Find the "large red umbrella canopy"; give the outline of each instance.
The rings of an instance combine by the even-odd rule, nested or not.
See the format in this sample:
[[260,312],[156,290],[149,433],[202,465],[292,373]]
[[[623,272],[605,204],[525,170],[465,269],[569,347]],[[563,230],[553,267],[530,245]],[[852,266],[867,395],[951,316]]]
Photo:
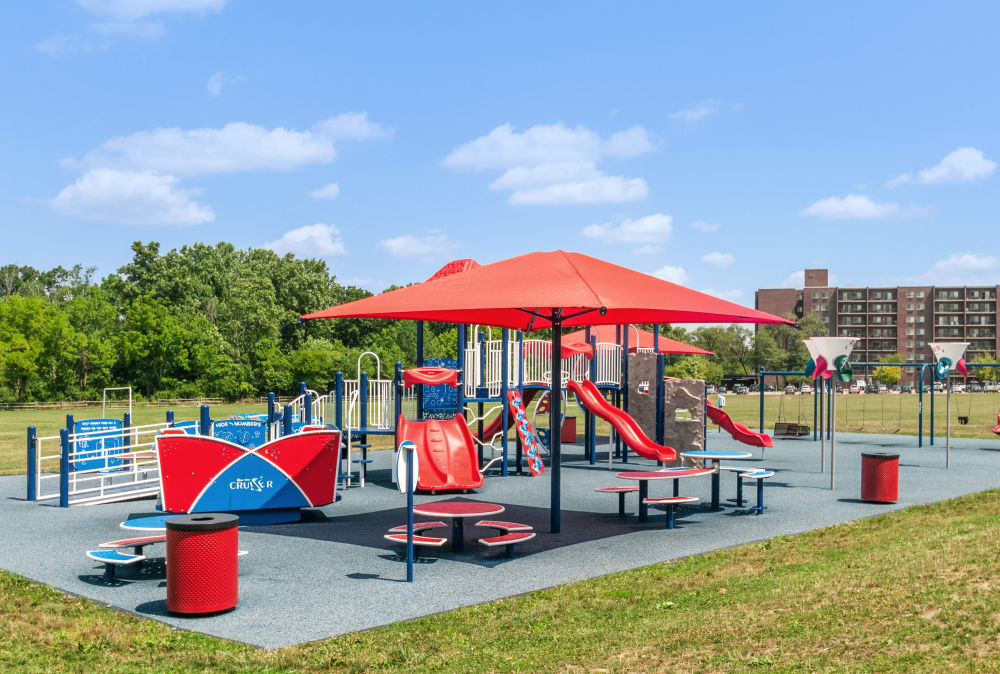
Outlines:
[[[639,323],[795,323],[789,320],[740,305],[589,256],[561,251],[531,253],[482,266],[466,263],[445,270],[424,282],[305,315],[301,319],[334,318],[372,318],[481,324],[528,331],[552,327],[552,386],[549,428],[560,428],[562,384],[562,327]],[[551,478],[551,532],[560,532],[560,433],[550,434]]]
[[330,318],[381,318],[481,324],[529,331],[550,327],[553,315],[557,310],[563,327],[610,324],[715,322],[730,323],[795,323],[778,316],[752,309],[645,274],[582,254],[560,251],[531,253],[466,270],[302,316],[303,319]]
[[[713,352],[676,340],[661,335],[657,337],[653,332],[632,326],[624,326],[628,331],[629,352],[634,353],[639,349],[653,349],[656,343],[656,353],[673,354],[689,354],[714,355]],[[587,354],[591,354],[591,348],[586,339],[586,329],[563,335],[563,347],[564,353],[567,349]],[[592,337],[599,343],[621,344],[624,340],[624,335],[620,336],[616,329],[620,326],[608,325],[595,326],[590,329]]]

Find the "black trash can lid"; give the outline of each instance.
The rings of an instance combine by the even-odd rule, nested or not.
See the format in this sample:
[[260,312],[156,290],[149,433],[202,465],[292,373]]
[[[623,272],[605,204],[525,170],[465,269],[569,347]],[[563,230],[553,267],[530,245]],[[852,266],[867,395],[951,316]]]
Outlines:
[[237,527],[239,523],[239,519],[237,515],[225,513],[197,513],[199,514],[182,515],[166,519],[166,530],[181,531],[193,531],[204,532],[224,530]]
[[863,451],[862,457],[878,459],[891,460],[898,460],[900,455],[898,454],[883,453],[877,452],[870,452],[864,453]]

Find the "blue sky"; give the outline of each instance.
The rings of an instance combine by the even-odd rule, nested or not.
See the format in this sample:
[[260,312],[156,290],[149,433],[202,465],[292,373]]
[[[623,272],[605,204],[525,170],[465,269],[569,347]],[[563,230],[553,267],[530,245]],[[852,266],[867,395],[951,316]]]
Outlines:
[[1000,7],[994,3],[649,3],[274,3],[227,0],[64,0],[0,5],[0,52],[8,66],[2,72],[0,218],[3,244],[0,261],[47,267],[81,262],[108,273],[127,261],[132,240],[159,240],[165,248],[219,240],[323,257],[341,280],[371,287],[423,279],[449,259],[472,256],[483,263],[534,250],[575,249],[752,305],[754,289],[789,284],[805,266],[829,267],[840,284],[1000,283],[997,237],[1000,200],[1000,75],[994,50]]

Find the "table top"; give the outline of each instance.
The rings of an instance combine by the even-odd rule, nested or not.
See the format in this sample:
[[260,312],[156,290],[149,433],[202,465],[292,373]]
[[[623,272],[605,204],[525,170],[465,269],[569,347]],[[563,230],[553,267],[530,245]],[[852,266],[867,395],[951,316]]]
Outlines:
[[145,517],[129,520],[121,523],[120,528],[128,530],[153,531],[166,531],[166,519],[177,516],[176,512],[171,514]]
[[430,503],[414,506],[413,510],[415,514],[434,517],[449,517],[456,518],[495,515],[505,511],[502,505],[472,501],[444,501]]
[[710,468],[697,468],[669,471],[631,471],[619,473],[615,476],[620,479],[643,480],[677,479],[687,477],[692,477],[711,474],[715,470]]
[[709,459],[733,459],[748,458],[754,455],[749,452],[729,450],[719,450],[715,451],[709,450],[693,451],[683,452],[679,455],[683,457]]

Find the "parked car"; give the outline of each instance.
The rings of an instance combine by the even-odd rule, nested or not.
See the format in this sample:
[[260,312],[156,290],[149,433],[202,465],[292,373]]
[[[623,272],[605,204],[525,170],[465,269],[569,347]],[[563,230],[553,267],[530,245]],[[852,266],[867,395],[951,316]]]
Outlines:
[[911,393],[913,392],[913,388],[909,385],[906,385],[902,386],[901,391],[903,393]]
[[813,392],[811,386],[808,384],[802,384],[800,388],[800,392],[803,394],[810,394]]
[[985,382],[983,385],[983,392],[995,392],[1000,391],[1000,383],[990,381],[992,382]]
[[925,384],[921,386],[921,388],[922,392],[927,393],[930,391],[930,386]]
[[797,391],[795,386],[791,385],[786,385],[783,390],[785,394],[795,394]]
[[716,395],[718,392],[717,387],[714,385],[708,385],[706,391],[707,395]]
[[865,389],[865,392],[870,394],[874,394],[879,392],[877,387],[874,385],[867,385]]
[[775,386],[771,385],[765,385],[765,392],[775,392],[776,390]]
[[879,384],[877,388],[877,392],[880,393],[887,393],[888,391],[888,387],[883,384]]
[[739,384],[733,387],[734,393],[739,394],[746,394],[750,391],[747,386]]
[[944,384],[942,382],[938,381],[939,382],[934,382],[933,387],[934,391],[937,392],[943,392],[945,388]]
[[971,393],[980,393],[984,390],[983,386],[977,383],[978,384],[973,384],[969,385],[968,390]]
[[952,391],[956,393],[964,393],[966,390],[966,385],[964,384],[953,384],[952,387]]
[[900,385],[896,384],[891,387],[891,391],[894,393],[900,393],[902,389],[901,389]]

